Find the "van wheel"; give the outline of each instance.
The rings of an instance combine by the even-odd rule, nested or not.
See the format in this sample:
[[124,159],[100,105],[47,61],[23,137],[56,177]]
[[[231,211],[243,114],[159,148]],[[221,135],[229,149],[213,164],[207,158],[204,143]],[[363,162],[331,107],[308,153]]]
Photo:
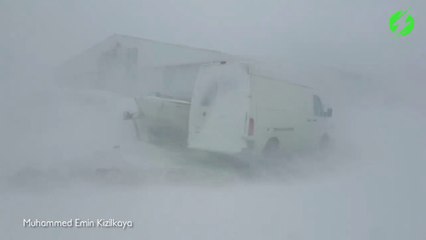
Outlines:
[[262,153],[265,158],[268,159],[273,159],[278,157],[279,155],[279,142],[277,138],[272,138],[270,139],[269,139],[264,148]]
[[320,151],[324,151],[330,148],[330,136],[329,138],[328,134],[324,134],[321,138],[319,143],[319,147]]

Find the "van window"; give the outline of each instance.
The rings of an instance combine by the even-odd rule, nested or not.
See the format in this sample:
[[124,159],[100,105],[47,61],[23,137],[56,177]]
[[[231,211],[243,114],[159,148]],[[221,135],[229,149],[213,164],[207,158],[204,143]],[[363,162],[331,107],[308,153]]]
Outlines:
[[163,88],[162,93],[172,96],[177,99],[187,99],[192,97],[192,93],[195,81],[196,80],[199,68],[199,65],[189,65],[185,66],[179,65],[181,66],[170,66],[164,67],[162,79],[163,80],[162,84]]
[[207,89],[203,97],[202,98],[201,105],[204,106],[210,106],[212,102],[213,102],[217,95],[218,89],[218,87],[217,82],[213,82]]
[[320,116],[318,117],[324,116],[324,112],[322,103],[320,98],[318,97],[320,96],[314,95],[313,98],[313,103],[314,115],[316,116]]

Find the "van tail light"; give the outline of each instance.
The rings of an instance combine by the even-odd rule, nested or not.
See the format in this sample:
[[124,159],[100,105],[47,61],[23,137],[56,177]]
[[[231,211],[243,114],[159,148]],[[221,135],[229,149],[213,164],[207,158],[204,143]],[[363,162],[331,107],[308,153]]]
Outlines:
[[251,118],[249,120],[248,132],[248,136],[253,136],[254,134],[254,120],[255,119]]

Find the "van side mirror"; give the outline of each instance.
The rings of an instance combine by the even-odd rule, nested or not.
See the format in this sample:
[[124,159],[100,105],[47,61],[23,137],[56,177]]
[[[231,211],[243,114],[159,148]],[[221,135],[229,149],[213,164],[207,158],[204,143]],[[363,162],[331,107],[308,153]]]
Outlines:
[[332,108],[328,108],[326,113],[326,117],[332,117],[333,112]]

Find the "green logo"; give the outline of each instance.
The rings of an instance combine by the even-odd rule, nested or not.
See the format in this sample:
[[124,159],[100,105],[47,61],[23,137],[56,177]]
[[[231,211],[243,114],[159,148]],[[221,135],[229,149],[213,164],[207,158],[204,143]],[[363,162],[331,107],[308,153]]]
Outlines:
[[[415,25],[415,21],[413,17],[408,14],[407,15],[408,11],[399,11],[397,12],[391,16],[390,21],[390,30],[394,33],[399,37],[404,37],[409,35],[414,29]],[[405,16],[405,22],[401,21]]]

